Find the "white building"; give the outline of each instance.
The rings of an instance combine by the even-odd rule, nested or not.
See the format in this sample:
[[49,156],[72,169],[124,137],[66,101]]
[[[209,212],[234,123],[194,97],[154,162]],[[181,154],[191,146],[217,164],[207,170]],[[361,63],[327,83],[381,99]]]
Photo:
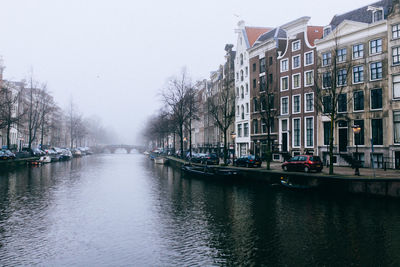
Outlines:
[[246,27],[244,21],[239,21],[238,28],[234,30],[238,37],[237,40],[235,64],[235,89],[236,97],[235,104],[236,108],[235,125],[236,142],[235,153],[237,157],[244,155],[249,154],[251,138],[250,137],[250,90],[249,57],[247,49],[251,48],[260,35],[272,29],[269,28],[259,27]]

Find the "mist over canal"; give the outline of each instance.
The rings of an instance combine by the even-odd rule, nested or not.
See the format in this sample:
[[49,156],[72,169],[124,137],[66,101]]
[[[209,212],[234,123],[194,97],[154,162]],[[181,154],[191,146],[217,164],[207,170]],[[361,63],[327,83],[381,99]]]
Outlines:
[[38,264],[48,266],[223,266],[262,266],[359,265],[363,266],[400,265],[400,212],[398,200],[345,195],[328,195],[317,192],[294,192],[263,183],[247,182],[213,181],[181,177],[180,171],[167,166],[155,165],[143,155],[134,153],[96,155],[45,165],[38,168],[24,168],[0,173],[0,266],[9,266]]

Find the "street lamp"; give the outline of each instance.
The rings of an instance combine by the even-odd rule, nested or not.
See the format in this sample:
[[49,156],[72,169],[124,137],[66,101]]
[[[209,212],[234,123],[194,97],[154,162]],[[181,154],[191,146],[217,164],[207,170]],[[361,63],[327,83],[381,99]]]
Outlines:
[[356,138],[357,135],[357,140],[358,141],[354,140],[356,145],[356,158],[355,175],[359,176],[360,174],[359,170],[359,166],[358,161],[359,163],[358,154],[358,149],[359,137],[360,139],[359,134],[361,130],[361,127],[358,125],[353,125],[352,128]]
[[236,134],[233,132],[231,133],[231,137],[233,141],[233,156],[232,165],[235,159],[236,144],[235,143]]

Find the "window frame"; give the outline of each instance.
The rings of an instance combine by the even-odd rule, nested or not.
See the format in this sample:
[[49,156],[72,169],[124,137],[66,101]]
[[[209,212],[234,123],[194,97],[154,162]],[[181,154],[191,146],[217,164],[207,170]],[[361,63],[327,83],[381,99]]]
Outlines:
[[[329,71],[325,71],[327,72],[323,72],[322,75],[322,89],[327,89],[331,88],[332,84],[332,73]],[[327,76],[330,76],[330,86],[325,86],[325,74],[330,74]]]
[[[304,74],[304,87],[306,87],[313,86],[314,84],[314,70],[307,70],[309,71],[305,71]],[[311,84],[307,84],[307,73],[312,73],[311,80]]]
[[[295,52],[293,51],[297,51],[301,50],[301,40],[295,40],[297,41],[293,41],[292,44],[292,51]],[[296,49],[295,50],[295,45],[298,44],[298,48]]]
[[[301,82],[301,73],[294,73],[296,74],[292,74],[292,89],[297,89],[301,88],[302,83]],[[296,88],[294,82],[295,80],[295,78],[293,77],[298,76],[299,76],[298,80],[299,82],[299,84]]]
[[[304,55],[304,66],[309,66],[313,64],[314,64],[314,51],[308,51],[310,52],[305,52]],[[307,63],[307,55],[308,55],[311,54],[311,63]]]
[[[284,58],[286,59],[281,59],[280,62],[280,72],[283,73],[281,72],[285,72],[289,71],[289,62],[288,58]],[[286,62],[285,65],[286,65],[286,69],[283,68],[284,64],[284,62]]]
[[[359,84],[364,83],[364,65],[355,65],[357,66],[353,66],[352,69],[352,84]],[[355,74],[354,69],[356,68],[360,68],[358,67],[362,67],[362,80],[357,82],[355,82]],[[359,74],[359,71],[358,72]]]
[[[288,91],[290,89],[289,84],[289,76],[282,76],[284,77],[280,77],[280,90],[281,92],[286,91]],[[287,79],[287,88],[285,89],[283,89],[283,80],[286,79]]]
[[[360,43],[352,45],[352,58],[353,60],[358,59],[364,58],[364,45],[363,43]],[[361,49],[362,55],[360,55],[356,57],[355,56],[356,51],[355,53],[354,49],[356,47],[360,47],[358,46],[362,46],[362,51]],[[360,54],[360,50],[358,50],[357,53]]]
[[[332,53],[329,51],[330,52],[322,53],[322,65],[323,67],[331,65],[332,59]],[[327,56],[326,60],[324,57],[325,55],[329,55],[329,57]]]
[[[391,55],[392,57],[392,66],[395,66],[400,65],[400,46],[396,46],[392,47]],[[398,61],[395,64],[394,60],[395,56],[393,52],[394,52],[395,48],[397,50],[397,54],[396,56]]]
[[[382,88],[372,88],[370,91],[370,109],[371,111],[382,110],[383,108],[383,92]],[[373,108],[373,104],[372,106],[373,100],[372,95],[372,91],[377,91],[375,90],[379,90],[381,91],[380,96],[381,97],[380,102],[381,106],[378,108]]]
[[[292,114],[297,114],[301,113],[301,94],[295,94],[297,95],[292,95]],[[297,98],[297,96],[299,100],[298,103],[298,111],[295,111],[295,98]]]
[[[344,48],[338,49],[337,60],[338,63],[341,63],[346,62],[347,58],[347,49],[346,47]],[[340,55],[339,56],[339,51],[345,51],[345,53]],[[343,59],[341,60],[340,60],[341,58]],[[344,60],[343,58],[344,57]]]
[[[372,55],[381,54],[383,51],[383,42],[382,38],[379,38],[371,40],[369,42],[369,51],[370,55]],[[377,45],[379,44],[377,43],[376,43],[375,50],[376,48],[376,52],[372,52],[372,43],[375,42],[379,42],[377,41],[380,41],[380,46]],[[379,50],[378,52],[378,48],[380,47],[380,52]]]
[[[314,116],[307,116],[305,117],[304,118],[304,141],[305,139],[304,146],[307,148],[314,148],[314,143],[315,145],[314,138],[315,133],[314,130]],[[312,128],[310,129],[312,130],[311,139],[310,139],[312,144],[310,145],[308,145],[308,133],[307,122],[310,118],[312,122],[311,124]]]
[[[281,115],[288,115],[289,113],[289,107],[290,103],[289,102],[289,97],[287,96],[283,96],[285,97],[281,97],[280,102],[280,111]],[[283,111],[284,106],[283,104],[283,100],[286,99],[287,99],[287,102],[286,107],[287,111],[285,114]]]
[[[372,62],[369,64],[370,80],[371,81],[375,81],[382,80],[383,78],[383,65],[382,61],[375,61],[377,62]],[[373,79],[372,76],[373,74],[372,69],[372,65],[374,64],[378,65],[376,64],[380,63],[380,67],[380,71],[381,77],[378,77],[379,72],[378,71],[376,72],[377,78]],[[379,69],[379,68],[374,68],[377,70]]]
[[[292,118],[292,133],[293,131],[292,138],[292,147],[296,148],[300,148],[301,146],[301,117],[295,117],[297,118]],[[296,132],[295,125],[295,121],[299,120],[297,121],[299,121],[298,126],[299,126],[298,133],[298,146],[295,142]]]
[[[365,101],[364,91],[362,90],[356,90],[358,91],[353,91],[353,112],[363,112],[365,109],[364,101]],[[363,99],[362,102],[362,109],[357,109],[356,111],[355,106],[356,102],[355,101],[356,97],[355,96],[356,93],[358,93],[361,92],[362,94]]]
[[[292,70],[295,69],[297,69],[301,67],[301,56],[300,54],[298,55],[292,56]],[[294,64],[295,62],[295,58],[298,58],[299,62],[298,60],[298,64],[297,68]]]
[[[347,103],[348,105],[347,98],[347,93],[342,93],[338,95],[337,102],[338,102],[337,105],[337,112],[340,113],[346,113],[348,112],[348,108]],[[346,109],[343,111],[339,111],[339,107],[341,107],[340,102],[339,103],[340,97],[341,95],[345,95],[346,96],[345,98],[346,102],[345,100],[345,105]]]
[[[391,38],[392,40],[399,39],[400,37],[400,23],[395,24],[391,25]],[[398,34],[397,35],[397,37],[394,37],[394,33]],[[397,28],[395,31],[395,27]]]
[[[392,75],[392,99],[396,100],[400,100],[400,74],[396,74],[398,75]],[[399,97],[395,97],[395,84],[398,84],[399,89],[398,96]],[[398,81],[396,83],[395,80],[396,78],[394,77],[398,77]]]
[[[308,92],[310,93],[305,93],[304,96],[304,113],[310,113],[314,112],[314,92]],[[312,95],[312,106],[311,104],[312,109],[310,110],[306,109],[308,108],[307,97],[308,95]]]

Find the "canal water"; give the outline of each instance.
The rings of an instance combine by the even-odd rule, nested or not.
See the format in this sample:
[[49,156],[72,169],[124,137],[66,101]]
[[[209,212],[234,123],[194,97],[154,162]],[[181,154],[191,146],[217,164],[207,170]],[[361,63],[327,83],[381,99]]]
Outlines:
[[0,266],[38,265],[43,266],[348,266],[400,266],[400,201],[393,199],[383,199],[352,195],[337,195],[318,192],[295,192],[276,186],[258,182],[210,181],[181,176],[180,171],[167,166],[156,165],[142,154],[95,155],[33,168],[23,168],[0,173]]

